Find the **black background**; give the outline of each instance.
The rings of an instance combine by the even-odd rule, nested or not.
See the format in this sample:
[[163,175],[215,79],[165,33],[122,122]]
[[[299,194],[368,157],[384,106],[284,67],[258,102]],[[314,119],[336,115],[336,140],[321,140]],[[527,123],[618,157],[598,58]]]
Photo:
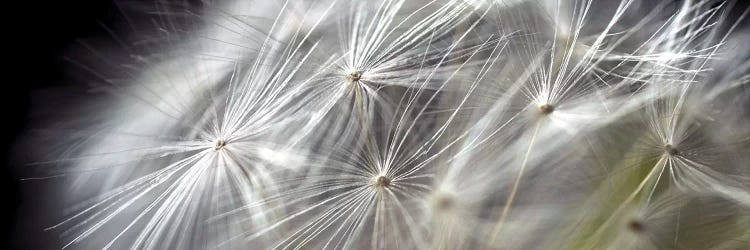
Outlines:
[[64,58],[69,48],[76,45],[79,38],[108,36],[103,26],[109,26],[123,16],[116,5],[111,0],[73,0],[71,1],[24,1],[3,7],[3,22],[6,27],[2,38],[6,51],[2,67],[6,70],[2,82],[2,99],[3,114],[0,120],[3,124],[0,160],[4,166],[0,170],[1,199],[0,204],[3,208],[0,220],[2,227],[2,249],[35,249],[46,244],[38,242],[48,240],[41,228],[38,235],[33,232],[20,232],[17,228],[23,223],[18,217],[20,205],[34,198],[33,190],[29,190],[19,181],[18,170],[24,165],[12,164],[11,150],[28,128],[28,122],[33,94],[41,90],[73,84],[68,65]]

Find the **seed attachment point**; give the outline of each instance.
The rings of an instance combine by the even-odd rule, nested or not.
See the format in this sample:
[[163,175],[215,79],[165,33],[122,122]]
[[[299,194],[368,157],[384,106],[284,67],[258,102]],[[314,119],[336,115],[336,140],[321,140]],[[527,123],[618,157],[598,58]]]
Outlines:
[[666,144],[664,147],[664,149],[665,153],[671,156],[675,156],[679,154],[679,150],[675,147],[670,144]]
[[644,231],[645,229],[645,227],[641,221],[634,219],[632,220],[630,220],[627,224],[627,228],[631,231],[636,233],[640,233]]
[[215,141],[214,148],[215,150],[219,150],[223,148],[225,145],[226,147],[226,141],[225,141],[222,139],[218,139]]
[[544,115],[547,115],[553,112],[554,112],[555,108],[553,105],[549,104],[543,104],[538,106],[539,112]]
[[362,77],[362,73],[359,71],[354,71],[350,73],[346,76],[351,82],[356,82],[360,81],[361,77]]
[[389,186],[391,182],[391,181],[388,177],[381,175],[379,176],[378,176],[374,179],[373,184],[376,187],[381,188],[385,188]]
[[449,210],[454,207],[455,203],[455,199],[452,195],[446,194],[437,194],[433,199],[433,205],[435,209],[441,211],[445,211]]

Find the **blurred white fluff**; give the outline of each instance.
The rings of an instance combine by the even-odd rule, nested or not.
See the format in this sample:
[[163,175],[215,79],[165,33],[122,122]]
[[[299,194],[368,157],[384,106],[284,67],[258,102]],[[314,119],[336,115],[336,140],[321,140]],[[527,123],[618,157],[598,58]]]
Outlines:
[[[101,84],[98,88],[121,98],[96,107],[95,112],[68,118],[88,121],[75,135],[58,136],[59,153],[31,165],[47,169],[47,177],[66,179],[66,199],[75,205],[48,229],[61,235],[62,248],[279,249],[742,249],[750,234],[750,134],[749,47],[745,22],[748,10],[732,1],[546,0],[475,1],[457,0],[299,1],[205,2],[199,7],[172,8],[169,3],[157,3],[158,34],[139,39],[161,41],[161,46],[127,44],[129,58],[123,79],[108,76],[98,67],[88,67]],[[695,203],[708,207],[699,212]]]

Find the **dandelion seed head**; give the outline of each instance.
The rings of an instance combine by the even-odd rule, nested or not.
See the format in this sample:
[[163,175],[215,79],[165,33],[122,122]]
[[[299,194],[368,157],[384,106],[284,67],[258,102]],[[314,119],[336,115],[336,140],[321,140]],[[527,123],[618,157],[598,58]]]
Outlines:
[[[723,98],[748,83],[747,63],[725,63],[714,56],[723,53],[724,30],[712,28],[731,24],[728,14],[711,0],[688,1],[682,6],[641,4],[631,0],[598,1],[459,0],[443,1],[384,1],[374,4],[345,1],[287,1],[249,5],[234,0],[206,9],[206,28],[191,12],[178,20],[156,24],[159,31],[171,31],[167,41],[184,33],[204,38],[156,53],[132,56],[137,63],[111,63],[135,69],[133,86],[116,117],[63,138],[92,140],[96,148],[84,143],[67,144],[61,159],[41,162],[55,173],[68,165],[75,167],[64,175],[94,175],[89,188],[96,199],[74,207],[76,213],[50,229],[60,228],[68,245],[80,248],[129,248],[196,248],[243,249],[249,247],[281,249],[477,249],[623,249],[653,241],[700,249],[683,243],[691,231],[688,199],[715,196],[749,208],[748,171],[742,163],[748,137],[740,125],[728,125],[722,131],[708,130],[730,138],[713,138],[703,123],[722,120],[727,112],[732,124],[741,109],[730,105],[726,112],[702,112],[747,96],[745,92]],[[713,64],[729,64],[732,74],[713,78]],[[118,88],[129,81],[117,75],[99,77]],[[724,146],[740,136],[745,144]],[[70,203],[82,200],[77,191]],[[155,13],[176,13],[169,8]],[[149,51],[133,45],[132,51]]]

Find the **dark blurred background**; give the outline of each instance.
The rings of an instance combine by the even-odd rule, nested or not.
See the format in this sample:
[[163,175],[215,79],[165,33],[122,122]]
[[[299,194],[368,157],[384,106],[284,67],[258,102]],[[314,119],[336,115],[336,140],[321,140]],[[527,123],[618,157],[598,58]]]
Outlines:
[[2,197],[0,204],[3,208],[0,220],[2,227],[2,239],[0,249],[39,249],[50,236],[40,228],[34,230],[23,227],[25,217],[19,218],[19,209],[24,205],[34,204],[35,197],[43,197],[34,193],[33,185],[21,181],[17,169],[25,167],[21,164],[13,164],[15,156],[10,153],[17,141],[28,129],[28,123],[33,96],[41,90],[73,85],[69,65],[64,58],[68,49],[77,44],[76,39],[107,36],[107,32],[102,26],[109,26],[122,17],[118,8],[111,0],[73,0],[69,1],[10,1],[17,2],[8,5],[4,4],[3,15],[6,30],[3,34],[3,43],[8,43],[5,51],[10,52],[10,58],[4,57],[2,64],[6,71],[2,85],[5,89],[1,90],[3,113],[2,119],[3,126],[0,147],[2,147],[0,181]]

